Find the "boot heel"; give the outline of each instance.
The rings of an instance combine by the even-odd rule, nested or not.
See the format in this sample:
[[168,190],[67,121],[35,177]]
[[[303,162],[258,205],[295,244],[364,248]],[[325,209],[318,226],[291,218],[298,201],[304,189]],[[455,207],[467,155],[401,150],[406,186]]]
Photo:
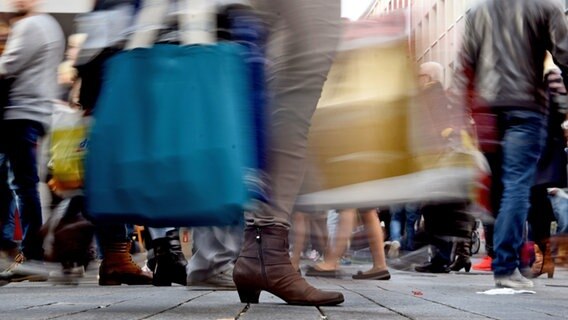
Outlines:
[[470,261],[469,263],[467,263],[464,267],[466,272],[470,272],[472,264],[471,263]]
[[259,298],[261,290],[259,289],[237,289],[239,297],[242,303],[251,303],[255,304],[259,303]]
[[549,271],[547,274],[547,275],[549,279],[553,278],[554,271],[553,273],[553,271]]

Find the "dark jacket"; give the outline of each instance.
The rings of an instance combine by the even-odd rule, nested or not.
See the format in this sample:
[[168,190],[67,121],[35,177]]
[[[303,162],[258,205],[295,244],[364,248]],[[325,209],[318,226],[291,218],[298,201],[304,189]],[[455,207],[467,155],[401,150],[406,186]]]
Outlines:
[[565,150],[566,144],[566,139],[561,125],[566,118],[564,111],[564,106],[560,105],[562,102],[553,98],[557,93],[552,90],[548,90],[550,109],[548,117],[547,137],[546,142],[538,163],[535,186],[554,187],[566,187],[568,178],[566,169],[567,163],[567,159]]
[[[564,74],[568,74],[568,26],[559,0],[486,0],[471,9],[466,17],[464,37],[458,59],[458,65],[452,88],[452,96],[457,99],[470,98],[466,101],[453,102],[459,105],[467,104],[470,108],[479,104],[493,107],[508,107],[527,108],[542,112],[546,112],[546,88],[543,78],[543,64],[546,50],[551,52],[557,65],[561,68]],[[567,77],[563,80],[568,84]]]

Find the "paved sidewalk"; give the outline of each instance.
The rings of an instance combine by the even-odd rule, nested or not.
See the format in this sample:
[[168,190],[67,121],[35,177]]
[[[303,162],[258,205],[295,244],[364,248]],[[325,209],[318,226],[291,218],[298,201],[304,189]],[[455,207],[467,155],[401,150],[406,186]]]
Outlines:
[[96,273],[92,270],[78,286],[55,285],[51,283],[12,283],[0,288],[0,320],[47,319],[217,319],[314,319],[434,319],[438,320],[485,319],[568,319],[568,269],[557,269],[553,279],[540,278],[535,281],[535,294],[489,296],[475,293],[493,288],[493,280],[491,273],[463,273],[435,275],[393,270],[390,281],[352,280],[349,275],[370,265],[351,265],[343,269],[346,275],[343,279],[307,278],[311,283],[323,289],[338,290],[344,293],[346,300],[341,306],[320,308],[289,306],[278,298],[265,292],[261,293],[261,304],[252,305],[240,304],[236,291],[192,291],[183,286],[163,287],[140,286],[101,287],[96,284]]

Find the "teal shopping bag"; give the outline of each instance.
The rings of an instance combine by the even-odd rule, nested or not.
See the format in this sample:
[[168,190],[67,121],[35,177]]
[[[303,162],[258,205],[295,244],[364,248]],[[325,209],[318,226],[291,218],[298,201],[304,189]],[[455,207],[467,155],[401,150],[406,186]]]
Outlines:
[[193,226],[237,224],[242,220],[243,208],[249,197],[244,181],[245,170],[252,165],[255,154],[251,109],[250,75],[243,59],[244,47],[231,43],[220,44],[191,46],[157,45],[151,48],[140,48],[118,54],[107,63],[102,92],[95,112],[86,161],[85,183],[89,214],[97,220],[153,226]]

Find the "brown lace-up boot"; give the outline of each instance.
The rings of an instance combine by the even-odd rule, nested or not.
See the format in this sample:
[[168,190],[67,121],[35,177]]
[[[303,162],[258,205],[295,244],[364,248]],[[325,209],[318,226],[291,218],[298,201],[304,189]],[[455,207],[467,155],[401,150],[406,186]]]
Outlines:
[[555,265],[566,268],[568,267],[568,235],[564,234],[559,236],[554,237],[553,242],[554,243],[556,248],[555,253],[553,257],[554,259]]
[[123,284],[132,285],[148,285],[152,284],[152,273],[142,271],[140,267],[134,262],[130,253],[131,241],[126,241],[124,242],[118,242],[103,244],[104,257],[101,263],[99,271],[99,285],[105,286],[108,285],[119,285]]
[[288,231],[281,227],[273,226],[269,227],[247,227],[245,231],[245,239],[242,250],[234,267],[233,278],[242,303],[258,303],[261,290],[272,293],[290,304],[299,305],[322,306],[336,305],[343,302],[344,298],[341,293],[324,291],[314,288],[294,269],[290,261],[288,250]]
[[535,261],[531,268],[531,277],[535,278],[541,275],[546,273],[548,276],[548,278],[553,278],[554,271],[555,267],[554,262],[552,258],[550,242],[546,240],[542,245],[545,249],[543,252],[540,245],[534,244],[535,256]]

